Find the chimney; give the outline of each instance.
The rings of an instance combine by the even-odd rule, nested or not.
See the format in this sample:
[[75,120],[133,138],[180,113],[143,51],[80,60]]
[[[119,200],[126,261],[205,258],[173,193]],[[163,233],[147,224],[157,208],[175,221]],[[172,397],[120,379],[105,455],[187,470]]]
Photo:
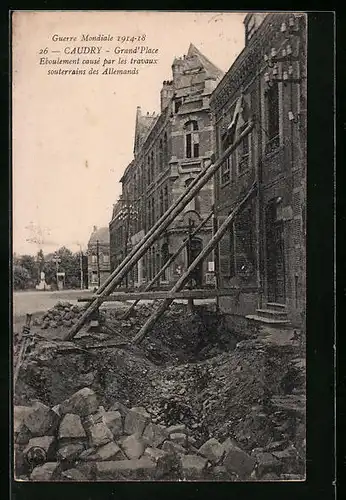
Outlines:
[[93,232],[96,232],[97,231],[97,227],[95,224],[93,227]]
[[167,106],[169,102],[172,98],[173,96],[173,82],[171,81],[163,81],[163,83],[162,88],[160,93],[161,111],[163,111]]

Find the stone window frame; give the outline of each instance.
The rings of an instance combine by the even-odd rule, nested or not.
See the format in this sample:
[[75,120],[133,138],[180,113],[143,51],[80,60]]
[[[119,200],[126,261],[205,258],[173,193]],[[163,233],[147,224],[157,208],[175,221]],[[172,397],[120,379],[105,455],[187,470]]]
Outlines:
[[199,132],[198,121],[194,119],[192,120],[188,120],[184,125],[184,134],[185,138],[184,145],[184,152],[185,158],[199,158],[200,154],[200,149]]

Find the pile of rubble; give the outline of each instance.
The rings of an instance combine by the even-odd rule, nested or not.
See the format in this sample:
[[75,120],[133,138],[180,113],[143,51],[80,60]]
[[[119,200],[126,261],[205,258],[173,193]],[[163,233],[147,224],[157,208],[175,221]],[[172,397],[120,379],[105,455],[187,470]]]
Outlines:
[[71,303],[67,302],[58,302],[54,307],[50,309],[39,318],[35,318],[33,322],[33,326],[39,326],[42,330],[46,329],[62,327],[68,328],[72,326],[81,316],[85,307],[85,306],[72,305]]
[[[290,464],[296,460],[294,447],[284,448],[284,442],[274,442],[265,449],[255,449],[250,454],[245,451],[230,437],[222,441],[212,437],[198,447],[193,430],[182,424],[166,426],[153,422],[149,413],[142,407],[129,408],[119,402],[113,403],[107,410],[99,404],[99,397],[91,388],[83,388],[55,407],[51,408],[38,401],[30,406],[15,406],[14,411],[15,458],[16,478],[20,480],[41,481],[112,481],[135,480],[217,480],[225,481],[255,480],[274,480],[282,477],[296,479],[294,475],[288,473]],[[285,474],[279,476],[284,468]]]

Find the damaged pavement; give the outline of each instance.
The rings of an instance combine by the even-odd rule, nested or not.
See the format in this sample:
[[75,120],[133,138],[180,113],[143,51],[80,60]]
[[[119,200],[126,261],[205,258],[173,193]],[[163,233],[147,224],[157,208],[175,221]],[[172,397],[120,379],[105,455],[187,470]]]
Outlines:
[[[122,321],[124,306],[102,310],[100,325],[95,331],[84,329],[77,334],[72,342],[62,340],[67,328],[81,316],[84,307],[62,302],[33,322],[34,338],[21,365],[14,396],[15,479],[29,481],[102,481],[151,480],[250,481],[303,480],[305,476],[305,355],[302,344],[291,335],[286,342],[278,342],[278,334],[272,336],[250,329],[240,337],[229,330],[223,315],[214,311],[211,305],[195,306],[193,313],[183,304],[174,303],[138,347],[130,343],[156,304],[140,304],[132,317]],[[18,353],[18,345],[14,345],[14,358]]]

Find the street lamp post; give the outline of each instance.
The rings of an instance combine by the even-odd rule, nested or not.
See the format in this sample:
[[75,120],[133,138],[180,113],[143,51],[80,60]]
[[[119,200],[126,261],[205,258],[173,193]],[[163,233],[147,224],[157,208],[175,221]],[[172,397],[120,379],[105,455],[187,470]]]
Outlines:
[[[137,211],[132,204],[127,204],[125,199],[125,203],[120,211],[119,216],[121,219],[125,221],[124,247],[124,260],[127,255],[128,245],[131,229],[130,225],[132,220],[136,220],[138,215]],[[126,289],[128,286],[128,275],[126,275],[125,279],[125,283]]]

